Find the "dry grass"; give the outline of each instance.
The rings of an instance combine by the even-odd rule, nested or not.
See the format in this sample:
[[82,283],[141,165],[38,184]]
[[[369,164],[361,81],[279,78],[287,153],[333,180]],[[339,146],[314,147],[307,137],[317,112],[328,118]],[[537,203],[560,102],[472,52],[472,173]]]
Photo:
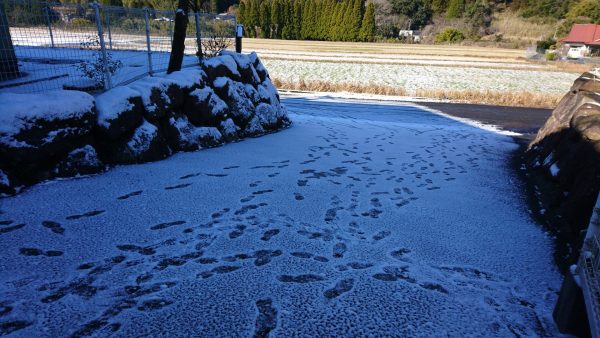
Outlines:
[[416,96],[428,98],[444,99],[463,102],[504,106],[540,108],[555,108],[563,95],[561,94],[552,94],[524,92],[482,91],[469,90],[463,91],[437,90],[431,90],[421,89],[416,91]]
[[323,92],[340,92],[363,93],[380,95],[399,96],[406,96],[407,94],[406,90],[401,87],[396,87],[373,84],[363,85],[365,84],[348,84],[334,83],[323,81],[307,81],[301,80],[294,82],[276,79],[273,79],[273,83],[278,89],[302,91]]
[[492,23],[492,28],[496,29],[498,33],[503,34],[503,39],[518,40],[522,40],[533,43],[534,42],[548,37],[553,35],[556,27],[556,23],[549,23],[537,22],[520,17],[519,15],[511,11],[504,11],[506,12],[496,14]]
[[566,62],[554,62],[553,65],[558,69],[562,71],[574,73],[582,73],[591,71],[594,67],[594,65],[590,64],[582,64]]
[[[559,94],[551,94],[524,92],[475,91],[474,90],[462,91],[430,90],[421,89],[416,92],[417,97],[439,99],[461,102],[494,105],[518,107],[545,108],[554,108],[563,96]],[[274,78],[272,81],[278,89],[302,91],[323,92],[340,92],[361,93],[394,96],[407,96],[407,92],[405,88],[371,84],[366,85],[360,84],[350,84],[332,83],[324,81],[303,81],[291,82]]]

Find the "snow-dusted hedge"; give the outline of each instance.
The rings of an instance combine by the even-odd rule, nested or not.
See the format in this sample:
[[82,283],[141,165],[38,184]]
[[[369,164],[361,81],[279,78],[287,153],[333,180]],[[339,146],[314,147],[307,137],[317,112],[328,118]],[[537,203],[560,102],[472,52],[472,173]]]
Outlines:
[[103,170],[107,164],[137,163],[162,159],[177,151],[189,151],[214,146],[246,137],[259,135],[288,126],[290,122],[266,70],[255,53],[247,55],[224,51],[222,55],[205,61],[202,67],[186,69],[167,75],[145,78],[126,86],[114,88],[96,97],[78,91],[59,91],[40,94],[0,94],[0,193],[13,193],[15,188],[53,177],[87,174]]

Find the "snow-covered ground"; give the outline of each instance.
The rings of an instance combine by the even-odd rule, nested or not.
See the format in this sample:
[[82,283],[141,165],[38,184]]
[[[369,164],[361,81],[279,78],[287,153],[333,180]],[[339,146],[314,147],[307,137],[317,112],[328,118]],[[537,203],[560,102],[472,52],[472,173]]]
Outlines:
[[[452,61],[447,66],[433,60],[401,60],[409,64],[388,64],[384,63],[375,65],[369,62],[345,62],[341,57],[338,61],[323,60],[319,61],[291,59],[290,60],[272,59],[266,58],[261,59],[273,78],[290,82],[305,81],[322,81],[336,83],[361,84],[366,85],[373,84],[405,88],[409,95],[415,95],[416,90],[460,90],[523,92],[556,94],[562,94],[569,90],[572,84],[579,74],[563,72],[554,72],[532,69],[500,69],[503,65],[499,64],[491,68],[460,65],[458,61]],[[427,63],[419,65],[414,62]]]
[[12,331],[17,337],[84,335],[151,336],[261,336],[270,333],[277,336],[537,336],[558,334],[550,316],[561,278],[552,261],[552,241],[527,213],[521,185],[508,165],[509,154],[517,147],[509,137],[444,117],[412,104],[334,99],[323,97],[291,96],[282,98],[295,125],[279,133],[203,151],[177,154],[167,160],[147,164],[115,167],[102,175],[40,184],[15,197],[0,200],[0,334]]

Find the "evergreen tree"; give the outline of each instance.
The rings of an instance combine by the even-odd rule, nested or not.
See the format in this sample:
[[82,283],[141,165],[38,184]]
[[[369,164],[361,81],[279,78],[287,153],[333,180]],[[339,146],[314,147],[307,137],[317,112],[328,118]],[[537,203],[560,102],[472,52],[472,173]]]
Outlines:
[[353,0],[353,6],[351,15],[351,19],[349,27],[350,30],[349,35],[349,41],[356,41],[359,39],[359,35],[362,21],[363,19],[363,15],[362,0]]
[[289,40],[294,38],[293,33],[294,29],[293,26],[292,13],[291,4],[290,0],[282,0],[282,11],[283,15],[282,20],[282,24],[283,26],[281,32],[283,39]]
[[252,33],[252,37],[257,37],[256,29],[260,27],[260,1],[258,0],[250,0],[250,3],[248,17],[248,23],[250,27],[249,27]]
[[450,0],[446,14],[446,17],[450,19],[451,18],[460,18],[462,15],[464,11],[465,7],[465,0]]
[[302,39],[301,33],[302,17],[302,10],[301,1],[299,0],[295,0],[293,3],[293,28],[294,32],[293,32],[296,39]]
[[[245,18],[246,12],[246,6],[245,1],[241,1],[238,8],[237,19],[237,21],[241,24],[245,26],[247,26],[247,22]],[[246,27],[244,30],[244,33],[247,37],[248,35],[248,30]]]
[[260,4],[259,16],[260,18],[260,37],[263,38],[268,38],[272,35],[270,35],[271,25],[270,4],[265,1]]
[[365,11],[362,22],[359,36],[361,41],[365,41],[370,42],[374,41],[376,29],[375,18],[375,6],[371,0],[367,5]]
[[283,16],[282,11],[281,0],[271,0],[271,14],[272,34],[272,38],[280,39],[283,27]]

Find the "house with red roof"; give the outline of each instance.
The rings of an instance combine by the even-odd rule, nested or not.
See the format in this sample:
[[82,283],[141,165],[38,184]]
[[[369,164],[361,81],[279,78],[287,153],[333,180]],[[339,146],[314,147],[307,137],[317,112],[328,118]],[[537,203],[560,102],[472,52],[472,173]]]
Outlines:
[[560,40],[564,44],[569,48],[568,58],[580,58],[585,56],[596,55],[600,54],[600,25],[594,24],[574,24],[568,36]]

